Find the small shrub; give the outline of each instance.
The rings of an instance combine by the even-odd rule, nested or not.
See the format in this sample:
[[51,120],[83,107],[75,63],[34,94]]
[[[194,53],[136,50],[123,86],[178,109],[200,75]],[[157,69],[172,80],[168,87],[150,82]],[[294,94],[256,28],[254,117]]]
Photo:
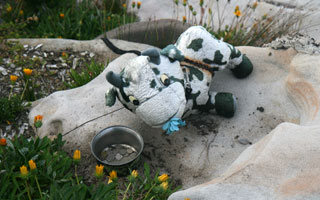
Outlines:
[[85,64],[87,65],[87,69],[84,70],[80,73],[72,69],[70,69],[70,76],[72,80],[73,81],[69,84],[70,83],[65,83],[66,87],[71,88],[75,88],[84,85],[92,80],[100,74],[104,69],[104,64],[100,64],[95,62],[96,61],[93,61],[89,64]]
[[[136,21],[136,17],[132,15],[128,15],[120,2],[115,0],[107,0],[103,1],[99,4],[89,0],[78,1],[76,0],[63,0],[59,1],[45,0],[27,0],[23,1],[9,1],[6,6],[3,13],[0,16],[5,22],[0,25],[0,37],[8,38],[13,37],[18,38],[22,37],[39,38],[39,37],[62,38],[85,40],[92,39],[103,33],[120,25]],[[1,27],[6,28],[10,28],[10,35],[1,32]],[[19,25],[16,27],[12,25]]]
[[[137,200],[148,199],[157,199],[162,200],[167,199],[169,195],[176,191],[178,188],[174,189],[168,175],[163,173],[160,177],[157,173],[152,177],[149,166],[145,163],[143,175],[139,175],[137,171],[133,170],[130,175],[124,178],[118,178],[115,171],[110,172],[108,177],[109,181],[105,179],[103,166],[98,167],[96,172],[98,180],[97,183],[89,186],[83,183],[82,178],[77,176],[77,168],[81,158],[80,151],[76,151],[74,158],[74,162],[62,149],[64,142],[60,133],[57,138],[52,141],[46,137],[42,138],[30,138],[28,139],[23,136],[13,138],[12,140],[0,138],[0,193],[1,199],[75,199],[79,200],[94,199],[133,199]],[[120,183],[119,179],[123,179],[124,183]],[[75,170],[72,169],[74,164]]]
[[0,122],[14,121],[19,114],[23,111],[24,107],[22,104],[22,101],[19,96],[15,95],[13,95],[10,99],[7,97],[1,97],[0,100]]

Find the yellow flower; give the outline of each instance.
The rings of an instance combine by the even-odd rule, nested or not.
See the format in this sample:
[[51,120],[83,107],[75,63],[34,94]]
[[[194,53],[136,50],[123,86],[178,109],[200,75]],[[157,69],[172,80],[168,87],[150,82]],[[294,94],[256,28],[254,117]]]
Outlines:
[[202,8],[204,1],[203,0],[200,0],[199,4]]
[[26,166],[24,165],[20,167],[20,172],[23,177],[26,177],[28,175],[28,171]]
[[132,177],[136,178],[138,175],[138,171],[137,170],[133,170],[131,173]]
[[18,79],[18,77],[14,75],[10,75],[10,79],[13,83],[17,81],[16,80]]
[[96,165],[96,168],[95,175],[97,178],[101,178],[102,177],[104,172],[103,173],[104,166],[100,164],[101,165]]
[[124,7],[122,8],[126,9],[127,5],[125,3],[121,5]]
[[114,180],[117,178],[117,172],[113,170],[109,173],[109,177],[108,175],[109,179]]
[[108,181],[108,185],[109,184],[113,182],[109,177]]
[[6,146],[7,144],[6,139],[5,138],[1,138],[0,141],[0,145],[2,146]]
[[254,9],[258,6],[258,2],[254,2],[252,6],[253,10]]
[[43,117],[42,115],[38,115],[34,117],[34,122],[36,123],[38,121],[42,121]]
[[187,4],[187,0],[183,0],[183,6],[186,6]]
[[158,180],[161,182],[163,182],[167,181],[168,177],[169,178],[168,174],[162,174],[162,175],[158,177]]
[[107,20],[110,21],[111,19],[110,15],[109,17],[108,15]]
[[164,181],[166,182],[162,182],[160,186],[162,188],[165,190],[168,188],[168,182]]
[[31,171],[36,169],[37,168],[35,162],[33,160],[29,160],[28,164],[29,162],[29,166]]
[[239,10],[235,11],[234,14],[235,14],[237,18],[241,16],[241,11]]
[[38,115],[34,117],[34,125],[36,128],[40,128],[42,126],[42,122],[43,116],[42,115]]
[[235,9],[235,12],[239,10],[239,6],[237,5]]
[[21,9],[19,12],[19,15],[23,15],[24,13],[23,9],[22,11]]
[[208,9],[208,10],[208,11],[211,16],[212,12],[211,8]]
[[136,2],[134,0],[132,3],[132,8],[135,8],[136,4]]
[[9,5],[6,9],[6,10],[8,13],[12,11],[12,7]]
[[63,56],[61,57],[66,57],[67,54],[64,52],[63,51],[61,55]]
[[62,36],[58,36],[59,39],[62,39]]
[[28,76],[30,76],[32,74],[32,70],[27,68],[23,69],[24,74]]
[[59,15],[61,19],[64,19],[65,16],[64,13],[60,13]]
[[139,0],[137,3],[137,7],[139,10],[141,6],[141,2]]
[[183,16],[182,19],[183,19],[183,23],[187,22],[186,21],[186,16]]
[[184,198],[184,200],[192,200],[189,198]]
[[81,158],[81,154],[80,150],[75,150],[73,157],[74,162],[75,161],[79,161]]

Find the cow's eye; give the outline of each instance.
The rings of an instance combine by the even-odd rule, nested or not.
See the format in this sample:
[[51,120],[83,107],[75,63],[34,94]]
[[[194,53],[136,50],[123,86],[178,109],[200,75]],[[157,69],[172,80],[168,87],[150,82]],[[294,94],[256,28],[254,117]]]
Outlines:
[[165,74],[162,74],[160,77],[161,82],[166,86],[169,86],[170,85],[170,81],[169,77]]
[[134,104],[135,105],[139,105],[139,102],[134,96],[130,95],[129,98],[130,102]]

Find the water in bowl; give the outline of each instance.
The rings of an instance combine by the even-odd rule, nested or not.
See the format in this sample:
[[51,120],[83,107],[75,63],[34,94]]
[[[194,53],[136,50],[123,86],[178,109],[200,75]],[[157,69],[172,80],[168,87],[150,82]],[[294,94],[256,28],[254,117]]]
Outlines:
[[128,163],[136,158],[137,154],[137,150],[133,147],[129,145],[125,144],[114,144],[109,146],[108,146],[104,149],[102,151],[100,155],[100,160],[106,163],[112,164],[115,165],[119,165]]

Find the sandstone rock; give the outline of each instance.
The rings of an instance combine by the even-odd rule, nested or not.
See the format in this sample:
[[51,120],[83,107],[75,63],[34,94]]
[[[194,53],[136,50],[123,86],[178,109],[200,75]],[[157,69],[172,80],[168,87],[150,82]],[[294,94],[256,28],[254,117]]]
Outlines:
[[299,110],[300,116],[299,125],[288,123],[283,123],[258,142],[244,151],[222,175],[215,179],[207,183],[182,191],[175,193],[169,197],[170,200],[183,199],[187,197],[191,199],[280,199],[320,199],[320,194],[319,179],[317,174],[320,172],[317,164],[320,160],[316,155],[320,152],[319,142],[320,142],[319,108],[320,100],[320,72],[317,66],[320,61],[320,56],[303,54],[299,54],[293,57],[289,66],[289,73],[286,79],[285,86],[289,97],[295,104]]
[[[156,20],[151,22],[149,21],[138,22],[121,26],[110,31],[106,33],[108,38],[119,39],[134,42],[142,43],[151,45],[156,46],[160,48],[163,48],[169,44],[175,43],[180,34],[186,30],[190,25],[186,23],[182,23],[181,21],[169,19],[162,19]],[[103,38],[105,34],[102,34],[96,38]]]
[[[102,74],[86,85],[75,89],[57,92],[33,104],[29,117],[31,125],[35,115],[41,114],[44,116],[43,125],[37,132],[41,137],[49,135],[54,136],[60,132],[64,134],[64,139],[67,140],[66,148],[72,150],[79,148],[91,161],[94,169],[95,160],[90,154],[90,142],[94,135],[102,129],[112,125],[126,125],[141,133],[145,142],[145,148],[143,154],[145,160],[176,179],[180,180],[185,188],[209,181],[222,174],[247,146],[235,141],[235,137],[244,138],[251,142],[255,143],[265,136],[281,122],[301,123],[308,125],[305,121],[315,120],[312,107],[316,101],[314,96],[307,94],[299,94],[302,102],[305,98],[310,99],[310,103],[303,104],[304,108],[300,113],[294,104],[300,105],[299,101],[294,103],[289,99],[297,99],[294,95],[298,91],[302,90],[301,85],[311,85],[317,92],[316,85],[318,80],[316,64],[318,57],[301,54],[297,54],[293,49],[285,50],[274,50],[266,48],[244,47],[238,48],[250,58],[254,66],[254,71],[248,78],[240,80],[233,77],[230,71],[217,72],[213,80],[213,90],[232,92],[238,99],[238,104],[235,116],[229,120],[210,114],[200,114],[187,119],[187,127],[182,128],[181,131],[170,136],[165,137],[160,129],[151,129],[133,114],[126,110],[117,102],[115,106],[111,108],[105,106],[105,93],[110,86],[105,79],[105,74],[111,70],[119,72],[128,60],[136,56],[132,54],[126,54],[111,62]],[[88,52],[98,52],[92,46]],[[263,107],[264,112],[257,111],[257,107]],[[288,83],[292,84],[292,89],[288,90]],[[309,74],[308,65],[313,65]],[[45,45],[41,49],[47,48],[45,42],[40,42]],[[77,42],[73,40],[74,46],[78,46]],[[303,70],[301,72],[301,64],[304,64]],[[146,48],[142,44],[139,49]],[[287,81],[288,74],[291,78]],[[286,95],[287,89],[290,96]],[[61,46],[62,49],[68,48]]]
[[[71,50],[75,52],[89,52],[94,53],[98,61],[102,62],[106,62],[108,60],[112,60],[119,56],[111,51],[100,39],[92,40],[81,41],[65,39],[9,39],[9,41],[16,41],[22,43],[27,49],[29,46],[34,47],[39,46],[39,44],[42,44],[41,49],[44,51],[52,51],[51,53],[55,52],[59,52]],[[111,39],[112,42],[118,47],[125,50],[137,49],[139,50],[146,49],[148,46],[131,42],[116,40]]]
[[301,126],[289,123],[283,123],[261,140],[252,146],[246,149],[230,167],[228,170],[219,177],[207,183],[183,191],[177,192],[170,196],[168,200],[178,200],[188,198],[195,200],[212,200],[217,199],[221,200],[240,199],[246,200],[251,199],[265,200],[270,199],[320,199],[320,180],[318,175],[320,172],[318,165],[320,159],[318,155],[320,152],[319,142],[320,144],[320,126]]

